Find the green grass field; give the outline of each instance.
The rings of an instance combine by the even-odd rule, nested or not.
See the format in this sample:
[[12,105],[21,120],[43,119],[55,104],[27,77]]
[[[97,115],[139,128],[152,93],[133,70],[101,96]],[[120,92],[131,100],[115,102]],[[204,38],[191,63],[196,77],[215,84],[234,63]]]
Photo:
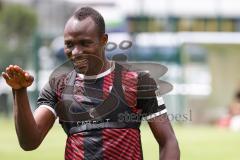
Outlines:
[[[202,126],[186,126],[174,126],[175,131],[178,139],[181,151],[181,159],[184,160],[240,160],[240,152],[238,151],[240,146],[240,133],[230,131],[216,128],[212,127]],[[56,124],[45,139],[41,146],[37,150],[33,151],[26,152],[21,149],[18,144],[13,121],[8,120],[4,119],[0,119],[0,160],[64,160],[64,150],[66,137],[60,125]],[[143,146],[144,156],[145,160],[158,160],[158,148],[157,144],[154,139],[152,134],[147,125],[142,125],[141,130]]]

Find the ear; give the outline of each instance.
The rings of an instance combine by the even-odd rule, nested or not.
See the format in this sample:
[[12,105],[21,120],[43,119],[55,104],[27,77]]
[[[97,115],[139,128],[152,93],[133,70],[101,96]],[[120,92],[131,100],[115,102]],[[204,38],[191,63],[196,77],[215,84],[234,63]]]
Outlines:
[[101,40],[100,40],[102,45],[105,46],[107,44],[108,40],[108,34],[104,34],[101,36]]

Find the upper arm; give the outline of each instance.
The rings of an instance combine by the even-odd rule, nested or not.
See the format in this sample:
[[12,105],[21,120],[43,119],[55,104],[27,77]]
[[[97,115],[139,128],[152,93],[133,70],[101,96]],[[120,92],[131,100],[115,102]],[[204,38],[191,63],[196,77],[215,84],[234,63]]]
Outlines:
[[37,101],[38,107],[35,111],[34,114],[34,118],[36,122],[38,129],[40,133],[40,140],[42,141],[46,135],[53,125],[57,116],[54,108],[57,102],[58,101],[56,92],[50,84],[49,81],[43,88],[41,91]]
[[56,118],[54,114],[48,109],[44,107],[40,107],[36,109],[34,113],[34,118],[36,122],[37,127],[40,132],[40,142],[42,141],[48,132],[52,127],[54,123]]
[[164,114],[167,111],[163,100],[162,97],[156,95],[157,87],[157,85],[154,79],[150,77],[150,75],[146,73],[144,73],[139,75],[138,83],[137,96],[137,107],[140,109],[142,109],[142,115],[147,119],[149,119],[156,116]]
[[170,160],[168,159],[175,160],[179,160],[180,158],[180,151],[177,140],[176,138],[170,122],[168,118],[167,114],[164,114],[153,118],[148,121],[150,127],[159,145],[160,151],[160,159],[163,160]]
[[146,74],[139,79],[138,88],[138,103],[137,103],[139,108],[142,109],[142,114],[143,116],[148,122],[153,134],[159,145],[161,154],[160,155],[160,159],[169,160],[167,159],[178,160],[180,156],[180,154],[179,147],[172,127],[167,114],[167,110],[163,100],[161,96],[156,94],[156,90],[158,89],[157,85],[153,78],[151,78],[149,74]]
[[149,74],[145,74],[139,79],[138,88],[138,105],[142,110],[142,114],[145,119],[148,120],[149,125],[156,139],[161,146],[163,146],[167,141],[172,140],[176,140],[171,124],[168,118],[166,106],[165,105],[162,97],[156,94],[157,88],[158,90],[157,85],[153,78],[151,78]]
[[174,140],[175,142],[176,140],[176,138],[173,129],[166,113],[159,116],[152,118],[148,120],[148,123],[154,136],[158,143],[162,146],[168,141]]

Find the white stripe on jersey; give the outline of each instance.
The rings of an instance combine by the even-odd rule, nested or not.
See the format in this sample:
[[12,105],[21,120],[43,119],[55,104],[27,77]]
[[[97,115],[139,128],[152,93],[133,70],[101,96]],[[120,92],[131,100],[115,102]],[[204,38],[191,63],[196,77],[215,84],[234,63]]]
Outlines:
[[158,107],[159,106],[160,106],[164,104],[163,98],[159,96],[157,96]]
[[44,107],[42,108],[47,108],[49,110],[54,114],[55,118],[57,118],[57,115],[54,109],[51,107],[47,105],[41,105],[36,109],[40,108]]
[[167,112],[167,109],[166,108],[160,111],[147,116],[147,117],[144,118],[147,120],[149,120],[156,117],[161,115]]

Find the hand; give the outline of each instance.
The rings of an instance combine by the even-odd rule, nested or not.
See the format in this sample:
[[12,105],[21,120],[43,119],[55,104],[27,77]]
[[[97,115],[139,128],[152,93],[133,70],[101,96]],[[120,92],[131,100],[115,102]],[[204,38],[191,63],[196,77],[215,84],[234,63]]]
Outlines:
[[8,65],[10,66],[6,68],[6,72],[2,72],[2,75],[4,79],[5,79],[7,84],[11,87],[16,90],[29,87],[33,82],[34,80],[33,76],[32,76],[27,72],[23,70],[23,69],[16,65]]

